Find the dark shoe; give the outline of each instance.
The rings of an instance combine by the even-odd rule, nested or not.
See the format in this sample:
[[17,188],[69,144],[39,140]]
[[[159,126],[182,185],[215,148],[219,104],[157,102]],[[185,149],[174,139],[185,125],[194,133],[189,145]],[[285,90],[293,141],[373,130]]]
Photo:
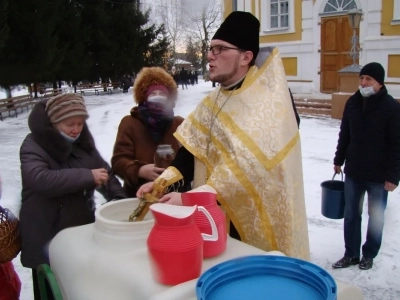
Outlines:
[[372,268],[373,264],[373,258],[362,257],[362,258],[359,264],[359,268],[362,270],[367,270]]
[[359,257],[346,257],[346,256],[341,259],[333,264],[332,267],[335,268],[346,268],[352,265],[356,265],[360,263],[360,261]]

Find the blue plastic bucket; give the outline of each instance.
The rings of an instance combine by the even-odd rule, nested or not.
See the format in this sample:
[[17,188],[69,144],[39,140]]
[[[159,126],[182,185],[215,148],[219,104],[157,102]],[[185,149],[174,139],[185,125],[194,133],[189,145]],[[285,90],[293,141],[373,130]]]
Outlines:
[[337,288],[336,283],[330,274],[323,269],[316,265],[303,260],[284,256],[258,255],[256,256],[247,256],[227,261],[214,266],[201,275],[197,282],[196,289],[196,295],[198,300],[263,300],[268,299],[291,300],[297,299],[306,300],[333,300],[337,299]]
[[322,215],[328,218],[333,219],[342,219],[344,216],[345,199],[344,196],[344,189],[343,172],[341,174],[342,181],[334,180],[336,174],[334,174],[332,180],[325,181],[321,183],[322,192],[321,197],[321,211]]

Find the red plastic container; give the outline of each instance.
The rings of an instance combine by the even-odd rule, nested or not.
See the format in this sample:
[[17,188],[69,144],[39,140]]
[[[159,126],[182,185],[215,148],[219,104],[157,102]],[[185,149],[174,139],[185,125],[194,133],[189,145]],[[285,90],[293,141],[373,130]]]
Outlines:
[[[188,206],[198,205],[205,207],[212,217],[216,225],[218,233],[218,239],[215,241],[204,240],[204,246],[203,257],[208,258],[216,256],[222,253],[226,250],[227,244],[227,240],[226,217],[223,211],[218,205],[216,200],[217,196],[215,193],[207,192],[188,192],[182,194],[182,199],[183,205]],[[195,222],[198,227],[202,233],[208,234],[212,234],[212,229],[210,223],[207,218],[204,214],[197,214],[195,218]]]
[[203,257],[203,247],[204,239],[217,239],[217,231],[214,223],[213,236],[208,236],[202,235],[195,223],[195,218],[196,214],[200,214],[199,210],[208,215],[210,222],[213,222],[212,218],[204,208],[195,206],[187,207],[158,203],[150,206],[150,210],[154,216],[155,223],[149,235],[147,242],[149,255],[151,260],[153,276],[158,282],[169,285],[175,285],[199,277],[201,272]]

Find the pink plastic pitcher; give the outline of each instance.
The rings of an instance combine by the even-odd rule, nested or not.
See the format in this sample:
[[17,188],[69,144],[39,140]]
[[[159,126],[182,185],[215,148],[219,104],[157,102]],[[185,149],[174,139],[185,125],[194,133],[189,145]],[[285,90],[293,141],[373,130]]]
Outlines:
[[[218,232],[215,224],[210,214],[204,207],[198,206],[178,206],[160,203],[156,203],[149,207],[155,219],[155,223],[149,235],[147,242],[148,250],[152,266],[152,273],[154,278],[161,283],[171,285],[175,285],[199,277],[201,272],[203,257],[203,246],[204,240],[210,241],[214,241],[218,239]],[[205,215],[212,229],[210,234],[202,234],[195,223],[195,216],[198,214]]]
[[[214,189],[208,186],[202,186],[195,190],[182,194],[182,199],[183,205],[188,206],[199,205],[206,208],[212,217],[216,225],[218,233],[218,239],[213,241],[211,240],[204,240],[204,246],[203,257],[206,258],[212,257],[220,254],[225,251],[227,244],[227,240],[226,217],[224,213],[217,203],[217,195]],[[211,234],[212,230],[210,223],[203,214],[197,214],[195,220],[196,224],[202,233]]]

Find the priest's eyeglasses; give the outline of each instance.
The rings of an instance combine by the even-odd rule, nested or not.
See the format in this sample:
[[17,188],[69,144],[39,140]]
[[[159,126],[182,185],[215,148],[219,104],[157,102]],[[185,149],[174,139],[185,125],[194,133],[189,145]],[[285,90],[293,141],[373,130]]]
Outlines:
[[209,46],[208,51],[210,52],[214,55],[218,55],[224,50],[235,50],[243,52],[247,51],[246,50],[238,48],[229,47],[220,45]]

